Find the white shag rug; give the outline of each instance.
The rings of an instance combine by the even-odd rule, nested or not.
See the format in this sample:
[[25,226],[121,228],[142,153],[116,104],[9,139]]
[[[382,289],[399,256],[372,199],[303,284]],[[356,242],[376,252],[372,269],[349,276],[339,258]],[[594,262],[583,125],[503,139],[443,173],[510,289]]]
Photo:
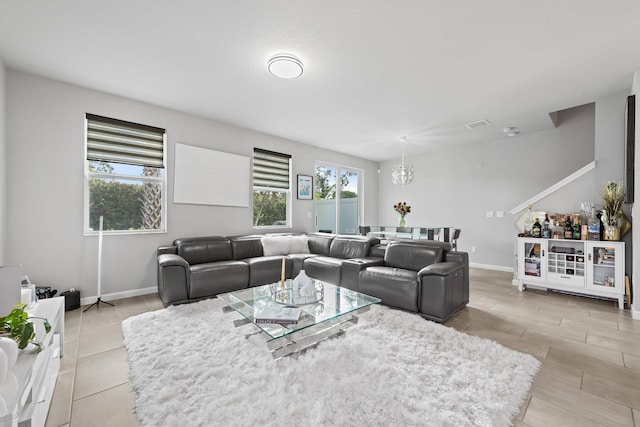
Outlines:
[[508,426],[524,400],[540,363],[534,357],[514,351],[488,340],[468,335],[408,313],[376,305],[361,316],[358,324],[350,328],[344,337],[328,340],[296,359],[289,357],[274,362],[263,336],[258,334],[246,339],[245,335],[253,330],[253,324],[235,328],[232,321],[241,317],[236,313],[222,314],[222,301],[213,299],[142,314],[123,321],[124,342],[128,353],[131,380],[136,397],[137,415],[141,426],[484,426]]

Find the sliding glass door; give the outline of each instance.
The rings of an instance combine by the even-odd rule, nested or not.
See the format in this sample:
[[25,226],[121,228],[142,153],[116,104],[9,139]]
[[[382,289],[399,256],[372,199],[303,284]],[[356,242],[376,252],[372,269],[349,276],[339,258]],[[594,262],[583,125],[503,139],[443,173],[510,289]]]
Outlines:
[[315,170],[315,197],[316,231],[328,232],[342,234],[358,234],[358,226],[360,215],[360,204],[359,200],[361,171],[332,164],[317,164]]

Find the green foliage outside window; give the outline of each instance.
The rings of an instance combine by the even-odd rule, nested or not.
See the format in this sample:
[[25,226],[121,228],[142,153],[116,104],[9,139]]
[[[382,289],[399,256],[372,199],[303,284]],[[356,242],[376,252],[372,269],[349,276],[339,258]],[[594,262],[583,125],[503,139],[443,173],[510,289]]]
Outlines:
[[[319,200],[336,199],[336,186],[332,170],[328,168],[316,168],[315,175],[315,199]],[[341,175],[340,180],[340,196],[342,199],[351,198],[357,198],[357,194],[354,192],[349,190],[345,190],[345,188],[349,183],[349,177],[357,175],[356,173],[351,172],[347,172]]]
[[286,202],[287,196],[285,192],[256,190],[253,193],[253,212],[254,226],[286,225]]
[[[99,230],[99,217],[103,215],[103,230],[156,230],[161,228],[162,206],[162,198],[161,185],[155,182],[129,181],[120,179],[100,178],[90,178],[89,183],[90,204],[89,209],[89,227],[93,230]],[[92,162],[89,167],[91,172],[110,173],[114,172],[113,166],[105,162]],[[144,167],[142,171],[142,176],[153,177],[159,177],[161,172],[157,169]]]

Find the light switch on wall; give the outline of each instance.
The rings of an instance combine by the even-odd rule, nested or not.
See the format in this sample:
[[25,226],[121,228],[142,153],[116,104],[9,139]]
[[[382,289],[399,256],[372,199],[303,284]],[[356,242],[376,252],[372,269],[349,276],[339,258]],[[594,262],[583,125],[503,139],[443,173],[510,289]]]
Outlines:
[[503,218],[504,216],[504,211],[496,211],[496,217],[499,218]]
[[493,211],[487,211],[486,213],[486,217],[489,218],[493,218],[494,216],[494,215]]

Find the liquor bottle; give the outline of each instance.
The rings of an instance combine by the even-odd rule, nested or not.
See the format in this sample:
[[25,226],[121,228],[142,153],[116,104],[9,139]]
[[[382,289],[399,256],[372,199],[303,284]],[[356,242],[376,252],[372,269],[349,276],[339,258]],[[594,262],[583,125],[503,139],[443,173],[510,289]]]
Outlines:
[[571,224],[571,221],[570,216],[567,216],[565,221],[564,232],[564,239],[572,239],[573,235],[573,228]]
[[553,239],[562,239],[564,235],[564,228],[561,224],[559,219],[555,219],[554,223],[553,232]]
[[581,234],[580,219],[579,215],[574,215],[573,232],[572,236],[573,240],[580,240],[581,238]]
[[548,216],[549,215],[545,213],[545,218],[543,222],[542,234],[541,237],[543,238],[547,238],[547,239],[551,238],[552,232],[551,228],[550,227],[550,221]]
[[595,208],[591,208],[591,213],[588,219],[588,240],[596,241],[600,240],[600,221],[597,217],[595,213]]
[[536,218],[534,223],[532,227],[532,237],[539,238],[541,237],[542,233],[542,227],[540,223],[538,218]]

